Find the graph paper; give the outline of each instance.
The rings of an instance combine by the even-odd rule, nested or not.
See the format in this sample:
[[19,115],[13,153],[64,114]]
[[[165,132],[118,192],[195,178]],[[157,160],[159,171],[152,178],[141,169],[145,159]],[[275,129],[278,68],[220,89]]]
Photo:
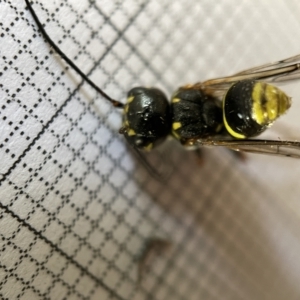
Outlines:
[[[300,253],[299,224],[300,160],[254,155],[248,155],[244,163],[225,149],[203,148],[203,160],[200,164],[194,153],[186,150],[177,142],[170,140],[147,156],[154,168],[171,171],[167,182],[160,182],[151,176],[118,132],[121,125],[122,112],[112,107],[65,64],[42,37],[23,0],[0,0],[1,61],[0,66],[0,236],[0,299],[7,299],[233,299],[299,299]],[[128,89],[137,86],[157,86],[170,96],[180,85],[233,74],[246,68],[300,54],[300,8],[297,1],[207,1],[127,0],[123,1],[87,0],[34,0],[32,5],[49,35],[80,68],[110,96],[124,103]],[[282,87],[293,99],[292,108],[262,137],[299,140],[299,81]],[[163,241],[169,246],[163,251],[154,253],[139,277],[139,269],[148,244],[156,240]]]

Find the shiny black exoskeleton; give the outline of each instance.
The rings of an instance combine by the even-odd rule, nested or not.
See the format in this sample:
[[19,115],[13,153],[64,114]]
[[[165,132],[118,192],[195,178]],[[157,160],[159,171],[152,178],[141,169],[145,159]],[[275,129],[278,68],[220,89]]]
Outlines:
[[229,88],[223,98],[223,119],[226,129],[231,136],[242,139],[257,136],[268,128],[278,117],[286,112],[291,105],[291,99],[283,92],[275,86],[254,80],[243,80],[235,83]]
[[164,140],[170,133],[183,143],[187,140],[193,138],[203,138],[208,136],[212,136],[218,133],[222,127],[222,109],[219,102],[216,98],[206,95],[201,90],[181,88],[173,95],[171,106],[169,104],[165,95],[159,90],[155,88],[150,88],[138,87],[129,91],[126,103],[124,109],[123,125],[120,131],[126,138],[131,145],[137,148],[145,150],[150,150]]
[[129,143],[133,146],[140,149],[150,150],[164,140],[170,132],[171,128],[171,114],[169,102],[163,92],[155,88],[150,88],[138,87],[130,90],[127,96],[127,102],[124,107],[123,125],[119,132],[123,133]]
[[218,136],[227,137],[231,136],[238,139],[243,139],[257,135],[266,129],[271,123],[288,109],[290,105],[290,99],[280,90],[274,86],[260,82],[245,80],[234,83],[225,94],[222,101],[207,93],[197,86],[189,86],[180,88],[173,94],[170,106],[163,92],[155,88],[138,87],[129,91],[127,101],[124,107],[123,125],[120,132],[124,134],[129,143],[137,149],[150,150],[161,142],[170,134],[185,145],[191,145],[192,140],[201,140]]
[[171,102],[172,120],[172,135],[183,143],[187,140],[195,138],[204,138],[209,136],[213,136],[219,133],[223,126],[222,117],[222,110],[220,101],[214,97],[205,94],[202,90],[190,88],[181,88],[173,94]]

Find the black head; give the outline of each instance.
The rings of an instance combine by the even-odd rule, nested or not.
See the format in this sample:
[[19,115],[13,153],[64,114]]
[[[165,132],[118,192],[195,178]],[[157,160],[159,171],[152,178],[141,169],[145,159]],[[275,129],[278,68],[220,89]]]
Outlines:
[[127,102],[124,107],[123,127],[119,130],[126,138],[131,145],[137,148],[145,150],[150,150],[164,140],[171,130],[171,117],[170,106],[164,93],[155,88],[150,88],[139,87],[129,90],[128,95]]

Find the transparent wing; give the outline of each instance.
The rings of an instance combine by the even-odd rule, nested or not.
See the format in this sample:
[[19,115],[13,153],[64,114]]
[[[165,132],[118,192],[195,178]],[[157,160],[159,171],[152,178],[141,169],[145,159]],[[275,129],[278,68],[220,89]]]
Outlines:
[[262,65],[242,71],[231,76],[217,78],[205,81],[206,82],[197,83],[190,88],[198,88],[209,94],[213,94],[213,95],[218,97],[222,96],[225,91],[227,91],[232,84],[238,81],[245,80],[263,80],[266,82],[275,82],[291,80],[300,79],[300,53],[298,55],[282,60],[275,62]]
[[248,139],[244,140],[224,140],[202,139],[194,139],[187,142],[187,145],[194,146],[196,145],[201,146],[219,146],[226,147],[232,150],[262,154],[282,156],[296,158],[300,158],[300,142],[292,141],[263,140]]
[[235,75],[251,74],[254,72],[262,71],[264,70],[268,70],[281,67],[285,67],[285,66],[297,63],[300,63],[300,54],[293,56],[286,59],[274,62],[261,65],[256,67],[250,68],[240,72],[236,73]]
[[[160,161],[157,161],[155,165],[148,157],[149,153],[142,152],[142,151],[135,147],[129,147],[129,151],[130,149],[135,156],[136,156],[140,163],[142,163],[151,176],[160,182],[167,182],[173,172],[174,168],[172,165],[167,163],[167,159],[165,156],[166,153],[159,152],[161,153],[156,152],[156,158]],[[157,165],[161,166],[158,170]]]
[[[198,88],[209,94],[220,97],[226,92],[233,83],[243,80],[263,80],[266,82],[274,82],[292,80],[300,78],[300,54],[283,60],[262,65],[242,71],[231,76],[208,80],[202,83],[197,83],[190,88]],[[232,150],[262,154],[274,155],[287,157],[300,158],[300,142],[294,141],[263,140],[249,139],[241,140],[215,139],[192,139],[187,141],[186,145],[211,146],[221,146],[226,147]]]

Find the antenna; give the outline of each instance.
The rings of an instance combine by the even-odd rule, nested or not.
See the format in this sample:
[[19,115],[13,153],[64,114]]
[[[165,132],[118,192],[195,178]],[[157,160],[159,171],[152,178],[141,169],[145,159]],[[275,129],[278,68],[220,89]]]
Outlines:
[[107,100],[112,103],[115,107],[119,108],[123,108],[124,104],[110,97],[82,72],[71,60],[54,42],[49,36],[45,30],[38,17],[37,16],[30,3],[29,0],[25,0],[26,4],[36,23],[38,28],[46,40],[55,51],[59,54],[61,58],[65,60],[68,65],[75,71],[91,86],[101,95]]

